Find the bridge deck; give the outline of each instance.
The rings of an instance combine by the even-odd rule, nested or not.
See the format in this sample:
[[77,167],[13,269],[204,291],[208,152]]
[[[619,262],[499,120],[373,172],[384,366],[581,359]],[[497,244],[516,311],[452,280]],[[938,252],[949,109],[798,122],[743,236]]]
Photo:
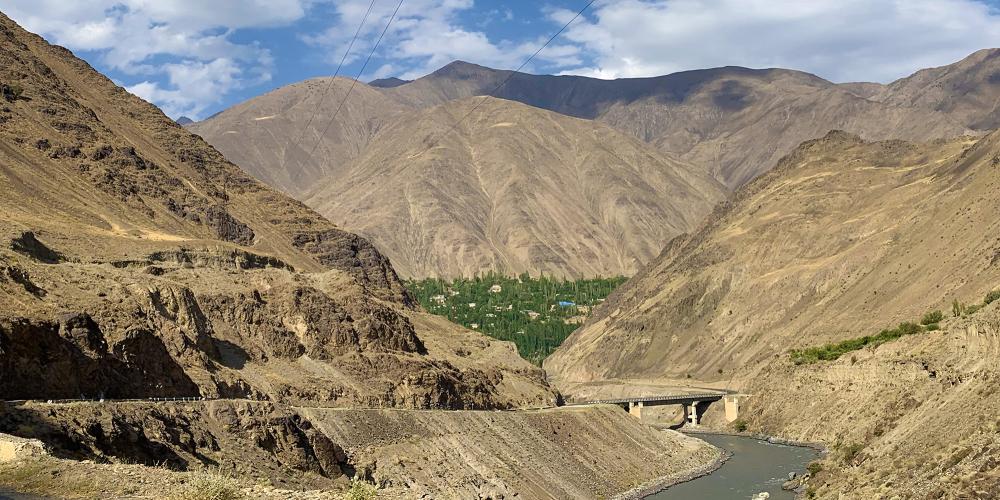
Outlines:
[[675,403],[680,404],[692,402],[711,401],[717,401],[722,399],[727,393],[717,392],[719,393],[703,393],[681,394],[646,396],[641,397],[612,399],[597,400],[575,403],[570,403],[570,405],[613,404],[642,403],[668,404]]

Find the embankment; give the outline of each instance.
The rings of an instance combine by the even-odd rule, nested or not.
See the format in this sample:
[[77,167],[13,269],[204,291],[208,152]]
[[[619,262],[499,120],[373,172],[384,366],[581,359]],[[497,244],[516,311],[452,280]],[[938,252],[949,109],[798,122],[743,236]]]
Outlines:
[[376,484],[387,498],[517,498],[526,499],[611,498],[647,484],[671,484],[703,469],[721,456],[718,450],[698,440],[674,432],[651,429],[614,407],[568,408],[530,411],[459,411],[305,408],[250,401],[212,401],[187,403],[28,404],[8,405],[0,415],[0,431],[45,441],[55,457],[113,463],[163,464],[178,471],[209,468],[227,475],[248,480],[247,485],[262,477],[278,487],[306,490],[337,490],[345,488],[349,477],[360,477]]

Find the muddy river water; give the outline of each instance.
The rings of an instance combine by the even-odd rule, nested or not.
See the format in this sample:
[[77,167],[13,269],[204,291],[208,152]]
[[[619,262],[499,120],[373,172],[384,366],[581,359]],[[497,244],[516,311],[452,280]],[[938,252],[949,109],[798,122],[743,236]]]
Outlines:
[[688,482],[679,484],[646,498],[646,500],[678,500],[682,499],[725,500],[748,500],[758,493],[765,492],[770,493],[769,500],[794,500],[794,493],[780,489],[790,473],[803,474],[807,464],[818,457],[818,452],[810,448],[775,444],[747,437],[709,434],[699,434],[695,436],[732,453],[732,457],[719,469],[711,474]]

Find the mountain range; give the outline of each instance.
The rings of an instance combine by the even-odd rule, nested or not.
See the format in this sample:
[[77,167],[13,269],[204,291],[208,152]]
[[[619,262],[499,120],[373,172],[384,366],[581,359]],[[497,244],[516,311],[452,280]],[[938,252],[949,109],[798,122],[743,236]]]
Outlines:
[[[725,193],[723,186],[691,164],[674,159],[600,123],[573,118],[506,100],[465,98],[404,115],[380,131],[368,149],[352,163],[351,171],[320,181],[302,200],[337,221],[352,221],[351,228],[375,240],[403,276],[461,277],[491,269],[513,274],[542,272],[563,276],[603,276],[631,274],[660,250],[660,242],[693,228]],[[450,130],[458,116],[466,116],[457,130]]]
[[[311,492],[275,491],[274,484],[329,493],[372,483],[394,498],[607,498],[628,491],[636,495],[714,470],[725,453],[694,438],[648,426],[614,406],[553,408],[563,398],[582,401],[711,386],[739,399],[739,419],[728,423],[718,403],[703,413],[702,426],[825,446],[826,452],[794,483],[805,496],[824,498],[995,498],[1000,496],[1000,398],[1000,135],[997,108],[999,50],[983,50],[949,66],[924,70],[891,84],[829,82],[800,71],[730,67],[619,81],[513,74],[458,62],[415,81],[318,79],[284,87],[184,128],[72,55],[0,17],[0,335],[0,484],[32,485],[51,497],[63,486],[75,497],[164,496],[168,488],[198,486],[198,469],[210,467],[242,479],[232,491],[262,498],[313,497]],[[415,305],[402,276],[458,276],[490,269],[571,276],[633,273],[539,369],[517,356],[515,347],[431,316]],[[509,77],[499,93],[483,96]]]
[[[667,238],[693,230],[692,220],[700,220],[722,196],[704,183],[713,179],[728,192],[761,175],[803,141],[818,138],[833,129],[849,130],[868,140],[901,139],[920,141],[986,132],[994,126],[999,68],[996,50],[983,50],[949,66],[925,70],[890,84],[862,83],[836,84],[807,73],[792,70],[728,67],[683,72],[654,78],[602,80],[584,77],[517,74],[456,61],[425,77],[410,81],[390,80],[352,86],[347,79],[315,79],[272,91],[189,127],[254,176],[306,202],[326,216],[372,239],[408,277],[446,276],[487,271],[546,273],[562,276],[592,276],[596,273],[633,274]],[[676,199],[676,187],[666,199],[683,201],[684,210],[645,206],[646,217],[636,218],[616,210],[629,202],[595,205],[584,199],[586,186],[565,197],[556,195],[564,186],[545,186],[532,197],[541,206],[575,208],[554,222],[552,212],[535,208],[513,211],[504,207],[520,205],[519,189],[498,190],[472,182],[456,183],[445,197],[426,178],[428,169],[483,171],[457,146],[434,150],[442,142],[498,132],[497,123],[513,123],[529,132],[544,115],[545,120],[576,123],[566,118],[582,119],[632,138],[628,146],[644,154],[628,157],[628,169],[641,172],[650,169],[636,158],[659,158],[658,162],[687,165],[679,178],[676,169],[662,170],[662,175],[676,176],[667,183],[678,187],[697,177],[701,186]],[[542,172],[556,183],[573,177],[577,165],[565,155],[565,137],[538,134],[519,143],[550,155],[518,158],[515,148],[488,151],[492,162]],[[463,108],[463,100],[488,94],[504,81],[487,108],[510,107],[509,115],[524,114],[524,103],[535,110],[519,122],[461,118],[487,101]],[[415,209],[406,216],[417,224],[402,233],[373,222],[420,198],[442,200],[440,205]],[[652,183],[628,184],[625,178],[602,179],[601,189],[625,191],[648,200],[665,199]],[[599,234],[627,236],[611,247],[598,240],[563,247],[562,243],[592,236],[582,231],[597,220]],[[379,178],[379,195],[369,195],[362,205],[345,203],[357,195],[350,187]],[[578,147],[583,149],[613,149],[626,142],[618,135],[606,134]],[[454,110],[446,113],[430,111],[442,106]],[[406,194],[387,188],[406,185]],[[593,248],[602,248],[602,254],[596,263]],[[429,118],[446,125],[426,125]],[[412,137],[427,139],[421,146]]]

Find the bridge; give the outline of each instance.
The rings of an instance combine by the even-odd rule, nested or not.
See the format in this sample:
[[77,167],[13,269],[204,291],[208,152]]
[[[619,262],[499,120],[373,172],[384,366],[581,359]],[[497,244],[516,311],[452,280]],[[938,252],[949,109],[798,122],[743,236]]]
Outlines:
[[668,405],[679,405],[684,408],[684,421],[691,425],[698,425],[703,414],[712,403],[724,400],[725,410],[725,417],[728,423],[734,421],[738,418],[740,400],[747,395],[730,392],[714,391],[698,393],[683,393],[625,398],[596,400],[568,404],[572,406],[607,404],[618,405],[637,418],[641,419],[644,407]]

